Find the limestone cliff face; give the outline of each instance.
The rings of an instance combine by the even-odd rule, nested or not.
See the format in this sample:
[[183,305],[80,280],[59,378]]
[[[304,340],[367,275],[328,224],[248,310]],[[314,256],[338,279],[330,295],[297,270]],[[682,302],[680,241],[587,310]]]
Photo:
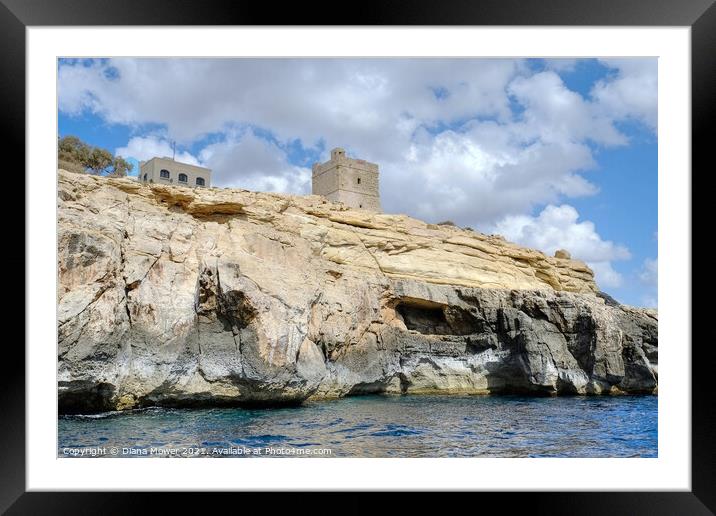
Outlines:
[[59,270],[58,303],[59,410],[84,412],[160,404],[177,405],[298,402],[309,397],[325,398],[372,392],[450,392],[473,393],[502,392],[566,393],[655,392],[657,384],[657,312],[615,305],[599,296],[591,271],[581,262],[567,258],[552,258],[501,239],[453,227],[431,225],[408,217],[348,209],[315,196],[302,197],[231,190],[144,185],[129,179],[108,179],[59,171],[58,194]]

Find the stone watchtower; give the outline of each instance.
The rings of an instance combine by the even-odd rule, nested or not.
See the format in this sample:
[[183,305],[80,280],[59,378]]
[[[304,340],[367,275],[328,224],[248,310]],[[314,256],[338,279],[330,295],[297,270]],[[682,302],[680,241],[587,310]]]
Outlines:
[[319,164],[314,164],[312,168],[312,194],[321,195],[332,201],[341,202],[350,207],[381,212],[379,192],[379,174],[378,165],[361,160],[346,157],[344,149],[336,148],[331,151],[331,157],[329,161]]

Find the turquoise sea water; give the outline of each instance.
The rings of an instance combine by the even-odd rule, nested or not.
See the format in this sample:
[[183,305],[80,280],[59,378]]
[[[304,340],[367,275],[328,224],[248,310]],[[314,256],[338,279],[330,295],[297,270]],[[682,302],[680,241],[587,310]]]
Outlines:
[[297,407],[250,409],[233,408],[191,409],[152,408],[119,413],[109,413],[86,416],[61,416],[59,422],[58,457],[139,457],[143,456],[220,457],[292,456],[347,457],[657,457],[657,396],[568,397],[476,396],[363,396],[325,402],[309,402]]

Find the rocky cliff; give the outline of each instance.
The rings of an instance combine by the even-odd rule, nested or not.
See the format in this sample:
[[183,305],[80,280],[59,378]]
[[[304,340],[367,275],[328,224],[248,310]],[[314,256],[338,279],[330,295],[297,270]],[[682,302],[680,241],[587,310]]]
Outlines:
[[591,393],[657,392],[657,312],[621,306],[599,294],[588,266],[566,256],[555,258],[509,243],[504,239],[446,225],[432,225],[408,217],[349,209],[316,196],[303,197],[223,189],[200,189],[142,184],[130,179],[110,179],[58,171],[58,351],[60,412],[87,412],[161,404],[182,405],[298,402],[310,398],[329,398],[361,393]]

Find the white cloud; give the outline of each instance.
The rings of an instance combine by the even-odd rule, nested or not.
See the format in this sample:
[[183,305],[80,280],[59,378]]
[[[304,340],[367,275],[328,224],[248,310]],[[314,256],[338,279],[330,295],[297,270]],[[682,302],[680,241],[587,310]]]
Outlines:
[[535,74],[529,77],[519,77],[510,83],[508,90],[525,108],[524,115],[524,123],[516,126],[522,133],[525,140],[538,138],[546,143],[582,142],[587,140],[608,145],[623,145],[627,140],[613,125],[614,120],[606,115],[601,109],[585,100],[581,95],[568,89],[557,74],[550,71]]
[[239,134],[232,132],[221,142],[208,145],[201,151],[200,158],[212,171],[212,181],[223,186],[237,187],[252,190],[304,194],[310,193],[311,170],[307,168],[291,165],[288,161],[285,151],[267,140],[259,137],[250,129]]
[[579,214],[574,207],[567,205],[548,205],[537,217],[522,215],[505,217],[492,228],[492,232],[501,234],[511,240],[527,246],[534,247],[551,255],[558,249],[565,249],[570,252],[573,258],[583,260],[594,270],[597,283],[600,287],[618,288],[622,283],[623,278],[612,266],[613,261],[630,259],[630,253],[627,248],[607,240],[603,240],[597,232],[593,223],[589,221],[578,222]]
[[[173,152],[171,142],[158,136],[148,136],[144,137],[132,137],[126,146],[116,149],[115,154],[126,158],[132,157],[138,160],[146,161],[154,157],[173,157]],[[175,159],[178,161],[195,165],[203,165],[191,154],[184,151],[176,152]]]
[[576,67],[578,63],[579,59],[567,58],[550,58],[544,60],[546,68],[560,72],[564,72],[573,71]]
[[[191,141],[206,133],[220,132],[235,121],[272,129],[280,140],[299,138],[309,147],[324,138],[329,145],[349,144],[370,148],[382,158],[391,153],[396,129],[411,119],[430,124],[478,116],[510,117],[509,101],[503,92],[507,83],[523,65],[518,60],[487,60],[431,59],[415,60],[359,59],[112,59],[90,66],[64,65],[59,68],[59,107],[63,112],[76,114],[87,108],[112,123],[132,125],[151,123],[166,124],[170,136],[182,142]],[[447,91],[445,98],[437,98],[435,90]],[[109,77],[105,70],[109,67],[117,70]],[[384,141],[388,133],[394,138]]]
[[384,205],[393,211],[411,214],[429,221],[448,219],[477,227],[484,226],[506,215],[528,211],[538,204],[558,201],[560,194],[574,197],[594,194],[597,188],[573,171],[579,169],[588,169],[595,165],[587,145],[572,143],[563,144],[535,142],[525,147],[521,146],[509,131],[496,122],[476,122],[459,132],[448,130],[434,136],[418,137],[408,149],[403,160],[381,163],[381,186]]
[[595,277],[595,281],[600,288],[617,288],[623,286],[624,279],[622,275],[614,269],[611,262],[587,262],[588,266],[593,270]]
[[603,64],[615,70],[616,76],[611,78],[598,81],[590,93],[603,112],[616,119],[631,119],[643,122],[655,132],[657,123],[657,100],[658,63],[656,58],[646,58],[642,59],[624,58],[616,59],[601,59]]

